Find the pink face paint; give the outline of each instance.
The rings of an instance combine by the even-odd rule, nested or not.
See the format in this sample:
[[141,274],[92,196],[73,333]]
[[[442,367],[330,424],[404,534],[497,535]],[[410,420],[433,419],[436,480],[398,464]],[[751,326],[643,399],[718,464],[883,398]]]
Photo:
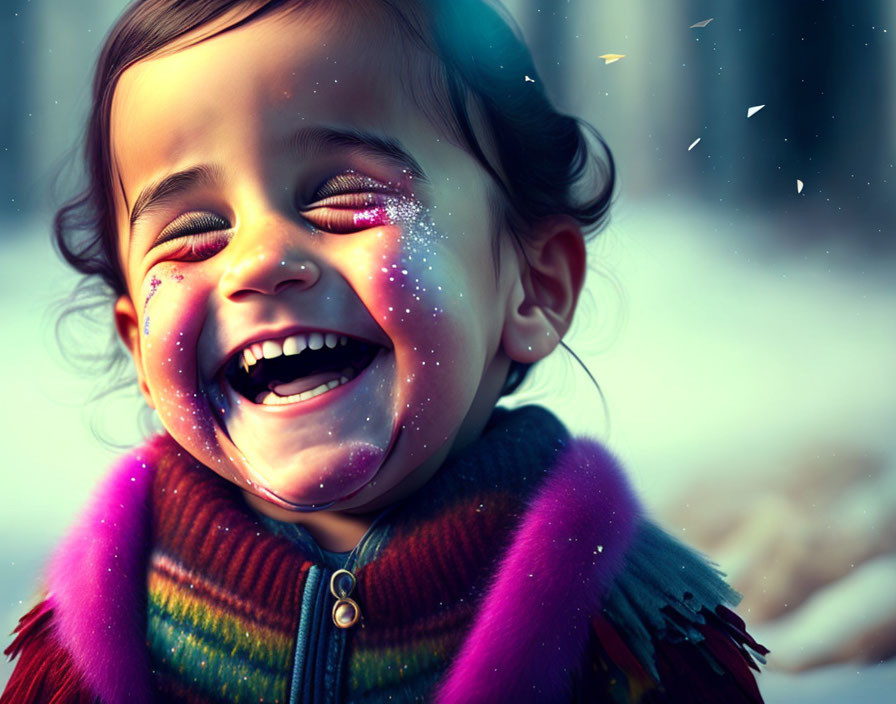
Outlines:
[[358,211],[353,214],[353,222],[356,227],[371,227],[387,225],[391,223],[391,219],[387,210],[385,207],[380,206],[361,211]]
[[146,296],[144,304],[144,311],[145,313],[146,307],[153,296],[154,296],[162,282],[157,276],[153,275],[151,278],[149,285],[149,291]]
[[[149,290],[144,300],[143,313],[144,322],[143,331],[144,335],[148,335],[150,327],[150,317],[147,313],[148,304],[155,295],[163,281],[153,273],[149,283]],[[184,276],[175,270],[170,274],[169,279],[178,282],[183,281]]]
[[143,329],[144,336],[149,334],[150,318],[147,312],[147,308],[150,301],[153,298],[162,282],[157,276],[153,275],[150,280],[149,286],[149,290],[145,298],[143,309],[144,324]]

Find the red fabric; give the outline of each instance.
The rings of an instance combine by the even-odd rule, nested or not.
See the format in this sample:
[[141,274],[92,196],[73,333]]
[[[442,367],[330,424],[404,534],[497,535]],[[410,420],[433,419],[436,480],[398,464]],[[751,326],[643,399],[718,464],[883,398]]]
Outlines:
[[[748,646],[753,652],[763,656],[768,654],[769,650],[760,644],[756,642],[754,638],[747,633],[744,621],[734,612],[723,605],[716,606],[715,613],[728,631],[733,640],[738,643],[741,651],[744,651],[744,645]],[[748,653],[744,653],[751,667],[757,671],[760,670]]]
[[[757,669],[752,657],[742,645],[747,639],[756,645],[756,651],[762,654],[769,652],[746,635],[745,639],[736,635],[730,625],[730,617],[702,609],[705,623],[695,626],[705,639],[699,642],[682,639],[675,642],[662,638],[655,638],[657,664],[663,695],[648,702],[673,702],[685,704],[710,704],[718,701],[727,704],[761,704],[763,700],[751,668]],[[725,606],[719,606],[737,619]],[[667,615],[674,617],[670,611],[666,610]]]
[[[699,641],[689,640],[679,634],[655,633],[652,638],[655,655],[654,662],[660,681],[654,681],[628,647],[625,639],[630,636],[605,618],[595,617],[591,619],[592,632],[595,638],[590,647],[590,662],[585,664],[577,703],[654,704],[761,704],[762,698],[750,668],[758,669],[745,644],[760,655],[769,652],[737,626],[744,623],[725,606],[718,606],[715,613],[702,609],[703,624],[691,623],[704,637]],[[665,610],[666,617],[675,622],[678,617],[673,610]]]
[[53,608],[45,599],[22,618],[14,632],[18,634],[14,641],[4,652],[9,658],[18,657],[18,663],[0,698],[0,704],[93,704],[95,699],[76,672],[69,654],[57,641],[51,625]]

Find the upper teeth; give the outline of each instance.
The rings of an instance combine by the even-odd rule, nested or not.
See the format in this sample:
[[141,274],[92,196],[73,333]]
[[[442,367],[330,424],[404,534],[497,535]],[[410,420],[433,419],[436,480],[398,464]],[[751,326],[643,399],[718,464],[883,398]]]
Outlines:
[[306,348],[314,350],[320,349],[324,346],[331,348],[347,344],[349,338],[331,333],[312,332],[307,334],[297,334],[281,340],[270,339],[250,345],[243,350],[242,357],[242,366],[247,370],[254,365],[261,359],[269,359],[281,356],[291,356],[301,354]]

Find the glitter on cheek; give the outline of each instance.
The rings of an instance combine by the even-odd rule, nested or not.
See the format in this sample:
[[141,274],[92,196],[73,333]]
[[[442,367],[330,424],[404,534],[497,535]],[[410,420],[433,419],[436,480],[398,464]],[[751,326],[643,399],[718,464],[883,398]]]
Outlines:
[[149,281],[149,290],[145,298],[142,314],[144,319],[143,334],[148,336],[150,328],[150,318],[147,312],[148,305],[152,298],[154,297],[162,283],[162,281],[154,274]]
[[171,385],[161,390],[158,399],[157,411],[164,427],[184,446],[196,451],[205,450],[206,454],[220,462],[220,447],[214,435],[215,427],[209,408],[207,396],[201,392],[190,390],[183,390],[176,385]]
[[144,312],[149,302],[156,293],[158,289],[162,282],[155,274],[151,278],[149,285],[149,290],[145,298],[144,305]]
[[409,228],[423,224],[424,220],[420,218],[422,214],[426,220],[431,219],[429,212],[422,204],[419,200],[414,197],[401,196],[397,197],[388,198],[382,208],[385,212],[389,223],[404,225]]
[[[153,274],[149,283],[149,289],[145,297],[142,314],[144,320],[143,331],[144,335],[149,335],[150,329],[150,317],[147,312],[148,306],[153,297],[155,296],[163,282],[157,275]],[[182,282],[185,276],[174,269],[168,277],[171,281]]]
[[430,312],[435,319],[443,309],[441,303],[445,296],[443,285],[448,282],[439,280],[440,274],[433,266],[439,259],[439,252],[448,237],[436,226],[431,210],[422,206],[421,202],[410,199],[402,199],[390,205],[390,217],[404,226],[397,241],[400,251],[396,261],[380,269],[389,286],[402,292],[403,301],[396,312],[410,315],[412,310]]

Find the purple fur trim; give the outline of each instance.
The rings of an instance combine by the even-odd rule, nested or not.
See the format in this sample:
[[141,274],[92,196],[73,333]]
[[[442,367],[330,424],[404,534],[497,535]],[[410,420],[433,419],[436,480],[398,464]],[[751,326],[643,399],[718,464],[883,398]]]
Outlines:
[[[572,669],[582,663],[589,633],[589,615],[599,614],[604,594],[623,564],[623,556],[630,543],[640,511],[637,500],[615,459],[597,442],[581,439],[573,441],[556,460],[556,466],[531,502],[522,523],[500,565],[464,644],[442,681],[435,700],[439,704],[469,704],[503,701],[569,701]],[[569,567],[569,573],[558,570],[557,565]]]
[[150,496],[157,448],[162,442],[157,440],[123,458],[96,488],[87,508],[54,553],[47,569],[48,600],[55,610],[55,629],[60,642],[70,654],[77,670],[90,690],[105,704],[143,704],[150,701],[151,689],[150,671],[145,638],[144,610],[136,607],[145,600],[145,565],[150,536]]

